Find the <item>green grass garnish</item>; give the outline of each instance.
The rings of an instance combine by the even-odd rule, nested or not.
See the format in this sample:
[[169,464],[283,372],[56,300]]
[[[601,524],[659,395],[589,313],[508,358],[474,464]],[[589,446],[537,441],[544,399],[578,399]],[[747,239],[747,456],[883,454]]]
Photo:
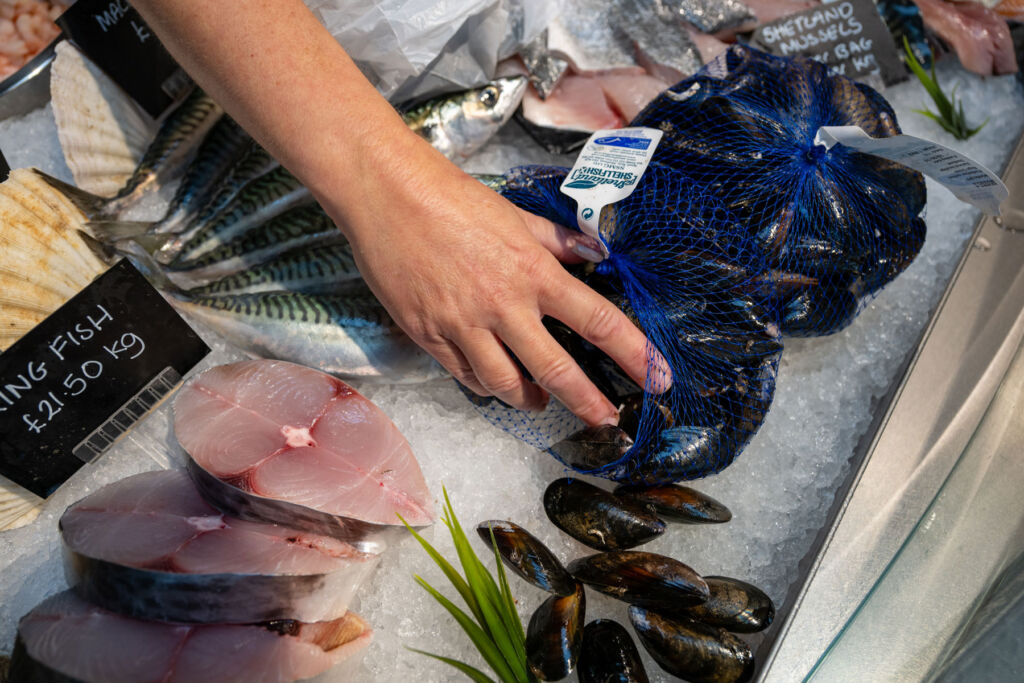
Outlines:
[[908,40],[905,36],[903,40],[907,64],[925,88],[938,109],[938,114],[926,109],[913,110],[930,118],[937,122],[940,126],[959,140],[967,140],[981,130],[987,124],[988,119],[980,125],[972,129],[967,125],[963,109],[962,101],[957,101],[955,87],[948,98],[936,82],[934,60],[931,66],[931,75],[928,74],[917,60],[910,47]]
[[[526,666],[525,633],[511,594],[502,563],[495,548],[498,578],[494,578],[475,553],[455,514],[446,490],[444,490],[445,507],[442,521],[450,531],[465,578],[420,535],[402,519],[405,525],[450,581],[468,608],[468,613],[456,605],[418,575],[414,577],[418,584],[449,612],[473,643],[491,669],[502,683],[535,683],[536,679]],[[495,682],[483,672],[463,662],[431,653],[409,648],[412,651],[429,656],[449,664],[477,683]]]

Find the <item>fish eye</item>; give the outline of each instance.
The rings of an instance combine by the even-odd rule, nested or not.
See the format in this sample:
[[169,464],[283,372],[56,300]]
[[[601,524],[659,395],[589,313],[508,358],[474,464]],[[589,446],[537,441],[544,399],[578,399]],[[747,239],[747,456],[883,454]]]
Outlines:
[[480,98],[480,102],[487,107],[492,107],[497,104],[498,98],[498,89],[494,86],[488,86],[481,91]]

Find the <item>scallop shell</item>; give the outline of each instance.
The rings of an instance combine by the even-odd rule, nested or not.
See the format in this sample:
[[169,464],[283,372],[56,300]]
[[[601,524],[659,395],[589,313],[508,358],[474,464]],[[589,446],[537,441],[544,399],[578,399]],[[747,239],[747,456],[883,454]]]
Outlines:
[[57,47],[51,73],[51,95],[59,139],[67,164],[71,171],[76,185],[82,189],[103,196],[111,196],[121,188],[134,169],[156,131],[156,124],[115,84],[69,42],[63,41]]
[[[11,172],[9,179],[0,184],[0,351],[7,348],[83,288],[107,268],[79,236],[78,230],[84,227],[85,217],[62,195],[29,169],[19,169]],[[28,524],[37,516],[43,499],[0,476],[0,531]]]

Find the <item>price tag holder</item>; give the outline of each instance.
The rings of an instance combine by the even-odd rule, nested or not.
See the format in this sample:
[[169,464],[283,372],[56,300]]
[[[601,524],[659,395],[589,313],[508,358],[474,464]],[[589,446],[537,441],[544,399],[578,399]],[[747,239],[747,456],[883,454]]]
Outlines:
[[780,56],[803,55],[825,64],[832,74],[845,76],[858,81],[879,81],[886,86],[905,80],[908,75],[899,55],[895,42],[880,16],[873,0],[839,0],[781,18],[758,27],[750,40],[754,46]]
[[157,118],[185,93],[191,85],[191,80],[177,64],[134,8],[125,0],[78,0],[56,20],[68,38],[151,116]]
[[127,260],[120,261],[0,355],[0,474],[43,498],[49,495],[85,464],[106,451],[112,443],[176,387],[186,373],[209,353],[209,348],[164,299]]

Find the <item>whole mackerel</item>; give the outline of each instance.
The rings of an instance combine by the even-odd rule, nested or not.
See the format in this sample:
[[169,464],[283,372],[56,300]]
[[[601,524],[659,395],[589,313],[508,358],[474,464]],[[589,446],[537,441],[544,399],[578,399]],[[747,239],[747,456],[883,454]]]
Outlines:
[[372,295],[361,278],[353,257],[351,245],[338,232],[336,243],[293,250],[265,263],[248,268],[201,286],[188,289],[188,295],[193,298],[216,296],[250,294],[278,291],[299,292],[309,294],[335,294],[349,296],[365,296]]

